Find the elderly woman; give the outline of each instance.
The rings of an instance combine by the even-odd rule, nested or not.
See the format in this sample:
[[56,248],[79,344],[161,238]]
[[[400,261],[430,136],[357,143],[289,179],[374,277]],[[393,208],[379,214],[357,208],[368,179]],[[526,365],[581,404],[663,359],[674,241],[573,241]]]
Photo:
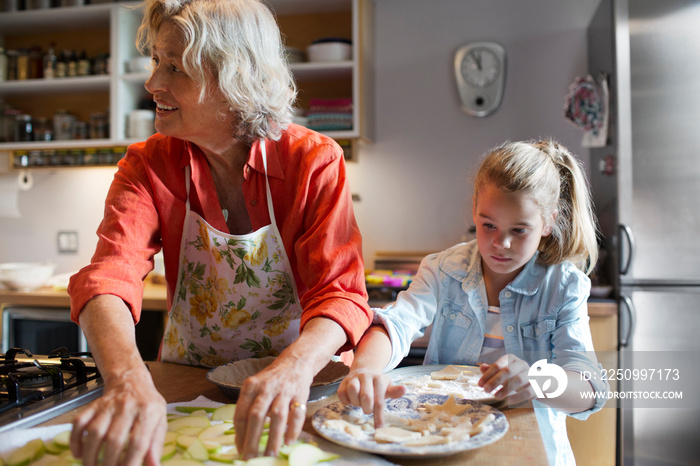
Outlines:
[[74,454],[87,465],[96,464],[101,454],[105,464],[158,464],[166,427],[165,402],[156,390],[136,347],[133,329],[141,313],[142,280],[153,267],[153,255],[163,250],[170,312],[161,349],[161,360],[186,364],[213,366],[244,358],[279,355],[271,366],[244,383],[234,421],[238,448],[245,458],[255,456],[266,415],[271,418],[270,434],[266,454],[276,454],[283,442],[296,440],[305,419],[304,409],[313,377],[336,354],[353,347],[370,323],[361,252],[361,238],[354,218],[341,148],[331,139],[290,122],[296,90],[283,54],[279,30],[269,10],[259,0],[147,0],[137,44],[152,57],[153,70],[145,85],[156,104],[156,135],[130,147],[109,190],[97,248],[91,263],[70,279],[72,318],[81,325],[105,381],[104,395],[77,417],[70,442]]

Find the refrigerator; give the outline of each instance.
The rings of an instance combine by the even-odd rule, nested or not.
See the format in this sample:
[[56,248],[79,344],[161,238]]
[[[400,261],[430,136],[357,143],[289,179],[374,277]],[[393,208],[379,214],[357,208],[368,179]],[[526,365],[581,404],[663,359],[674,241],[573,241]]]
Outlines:
[[[618,401],[617,465],[700,465],[700,386],[697,375],[700,371],[700,0],[602,0],[587,30],[589,72],[595,76],[604,76],[609,86],[609,129],[606,146],[590,149],[590,177],[593,199],[601,230],[601,244],[606,260],[600,267],[600,276],[614,286],[620,314],[618,364],[621,371],[616,390],[629,397]],[[681,390],[682,400],[654,400],[633,398],[649,388],[659,390],[671,388]],[[662,369],[659,380],[650,385],[638,377],[642,369]],[[678,370],[681,379],[672,381],[665,369]]]

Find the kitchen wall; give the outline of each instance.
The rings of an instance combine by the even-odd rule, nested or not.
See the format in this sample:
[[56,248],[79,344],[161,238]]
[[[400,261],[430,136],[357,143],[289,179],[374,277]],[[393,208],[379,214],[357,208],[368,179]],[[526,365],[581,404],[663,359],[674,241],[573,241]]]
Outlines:
[[[106,194],[117,167],[87,168],[55,170],[36,170],[32,172],[33,186],[29,191],[20,191],[18,197],[18,208],[21,218],[0,218],[0,262],[31,261],[39,261],[50,260],[57,264],[56,274],[61,274],[76,271],[89,262],[97,242],[96,230],[102,217]],[[78,233],[78,253],[57,253],[57,235],[58,231],[74,231]]]
[[[587,161],[588,153],[580,147],[581,132],[563,119],[564,98],[572,81],[587,72],[586,27],[599,2],[595,0],[377,0],[374,4],[375,72],[374,142],[362,144],[357,163],[349,163],[352,190],[362,199],[354,205],[364,240],[364,256],[370,268],[378,251],[438,251],[463,240],[471,220],[471,176],[482,152],[504,141],[553,136]],[[461,111],[454,79],[453,54],[462,44],[482,40],[500,42],[507,50],[507,78],[502,104],[497,112],[484,118],[474,118]]]
[[[361,197],[355,204],[356,215],[363,234],[367,267],[372,267],[377,251],[412,251],[425,252],[441,250],[465,239],[471,216],[469,179],[481,153],[502,141],[553,136],[587,161],[588,153],[580,148],[581,132],[563,119],[564,96],[575,77],[586,73],[585,28],[600,0],[373,0],[375,49],[374,66],[374,140],[361,143],[357,161],[348,165],[352,191]],[[0,218],[0,262],[50,259],[58,264],[57,274],[72,272],[89,262],[97,240],[95,232],[102,215],[103,203],[114,168],[34,172],[34,188],[19,193],[20,218]],[[508,57],[506,88],[500,110],[486,118],[474,118],[460,111],[453,73],[453,54],[462,44],[479,40],[495,40],[506,47]],[[56,233],[64,229],[79,232],[78,254],[57,254]]]

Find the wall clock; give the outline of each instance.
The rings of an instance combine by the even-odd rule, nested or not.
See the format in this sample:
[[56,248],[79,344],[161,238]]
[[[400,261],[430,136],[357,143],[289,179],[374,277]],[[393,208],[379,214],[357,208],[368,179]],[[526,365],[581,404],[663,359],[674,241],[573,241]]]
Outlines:
[[474,116],[481,117],[491,114],[497,109],[501,101],[505,82],[506,60],[506,51],[501,45],[493,42],[475,42],[461,47],[456,51],[454,64],[457,86],[462,108],[466,113]]

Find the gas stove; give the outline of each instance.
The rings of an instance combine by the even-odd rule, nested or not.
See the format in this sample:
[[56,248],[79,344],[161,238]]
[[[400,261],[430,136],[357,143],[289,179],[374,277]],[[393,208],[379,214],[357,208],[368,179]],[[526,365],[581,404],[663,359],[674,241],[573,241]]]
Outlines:
[[22,428],[28,428],[46,421],[71,410],[101,396],[103,389],[103,381],[90,353],[70,353],[64,348],[58,349],[45,356],[34,356],[28,349],[12,348],[0,357],[0,432]]

